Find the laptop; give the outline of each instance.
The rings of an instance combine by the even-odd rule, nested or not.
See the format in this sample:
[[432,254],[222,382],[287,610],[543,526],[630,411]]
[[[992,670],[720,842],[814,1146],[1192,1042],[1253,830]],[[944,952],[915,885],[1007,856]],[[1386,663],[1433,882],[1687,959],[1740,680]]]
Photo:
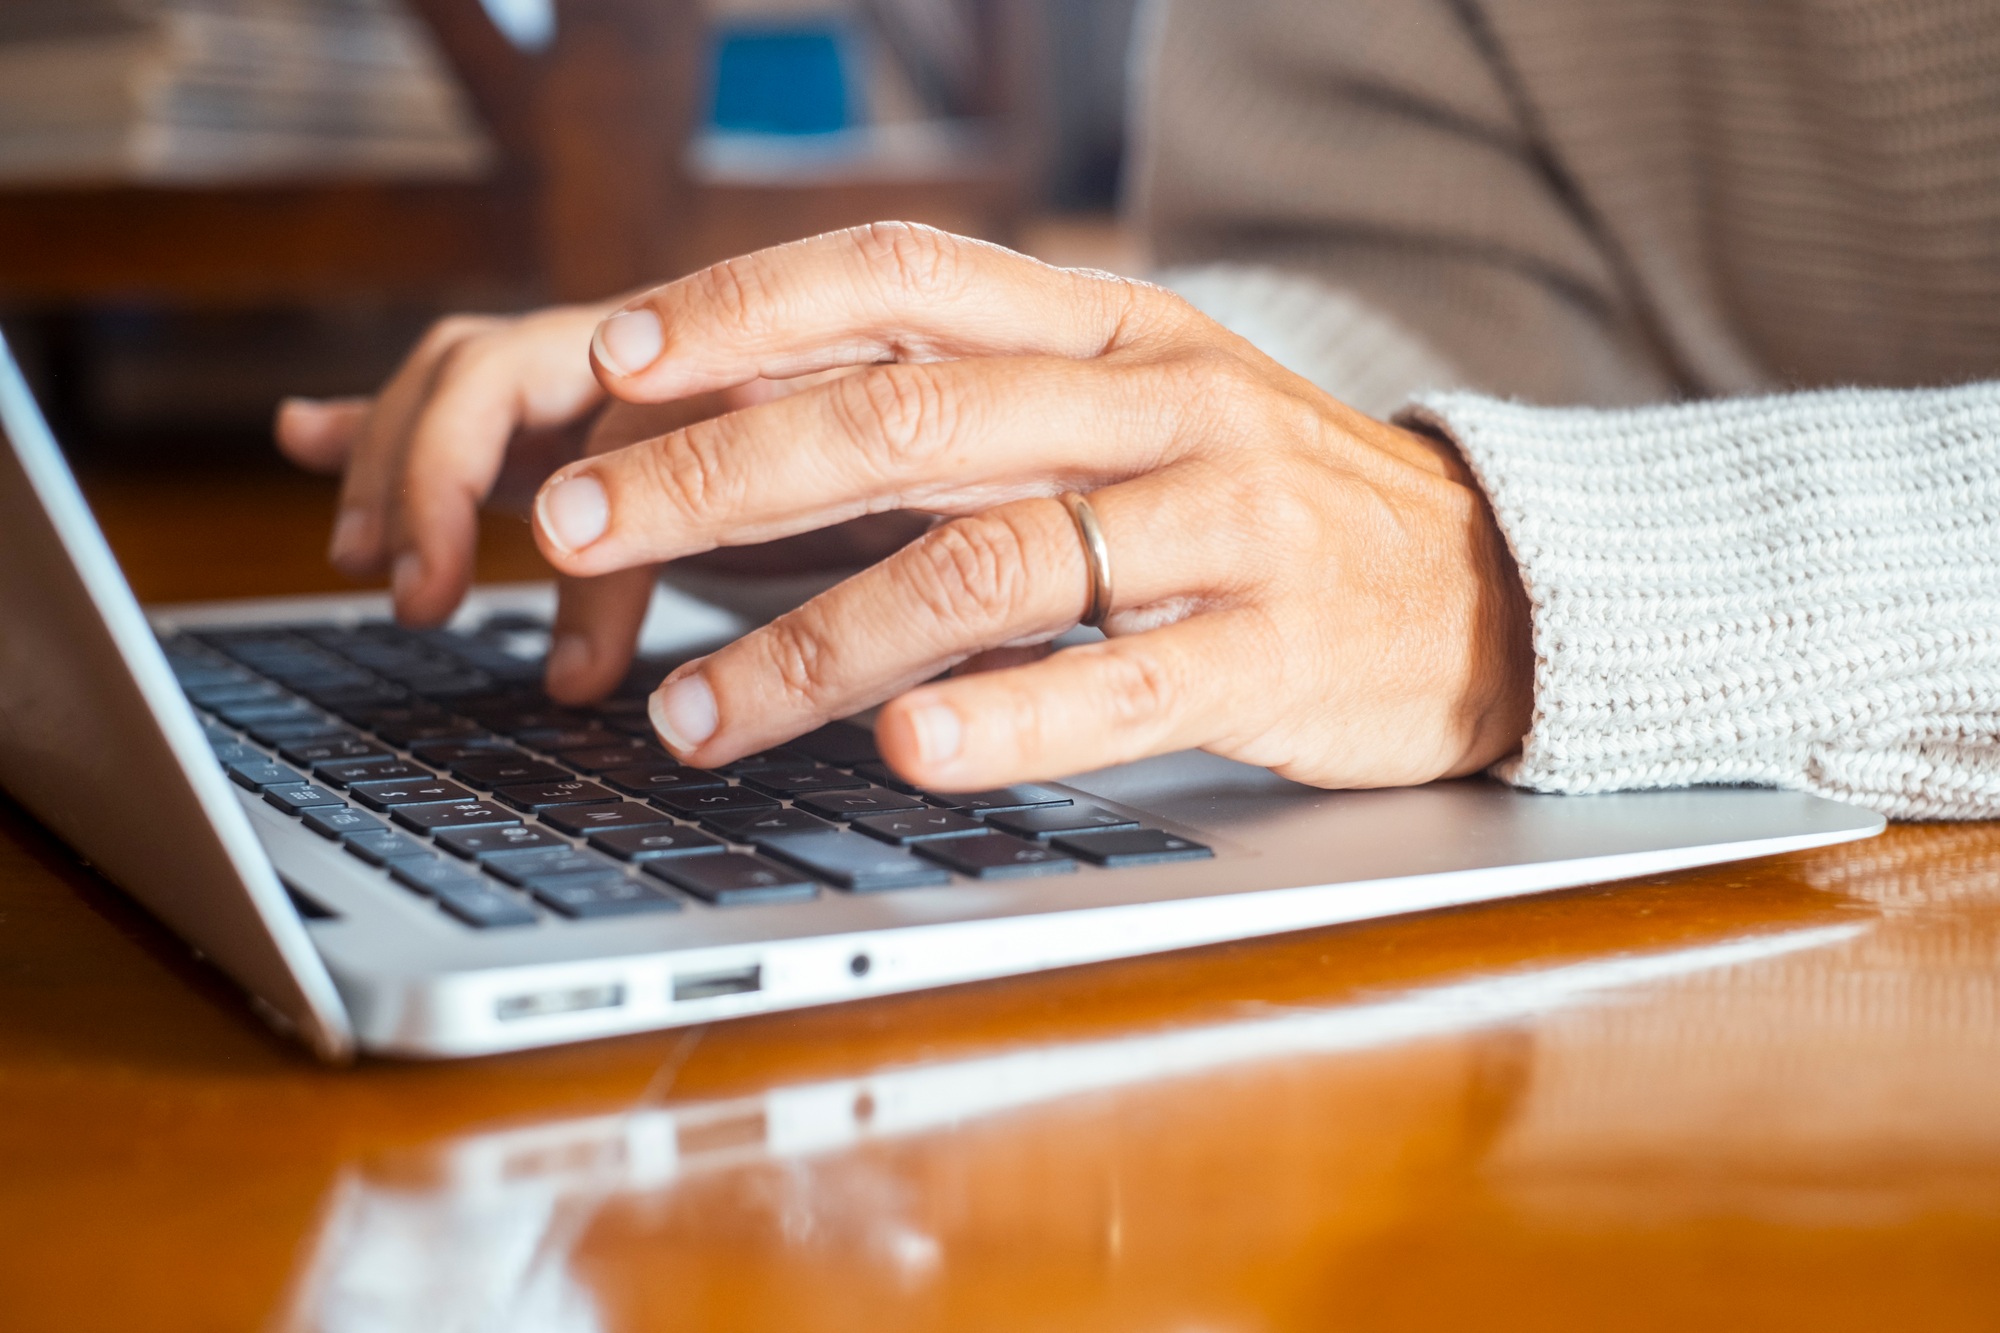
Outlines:
[[0,344],[0,787],[247,991],[257,1012],[325,1058],[471,1056],[933,987],[1547,891],[1865,838],[1883,829],[1882,817],[1793,791],[1724,787],[1572,797],[1525,793],[1479,777],[1396,790],[1331,793],[1195,751],[1052,781],[972,794],[917,791],[881,764],[866,724],[842,721],[712,773],[679,766],[654,741],[644,697],[672,667],[744,628],[739,616],[666,590],[656,596],[632,676],[599,706],[563,709],[538,691],[553,596],[547,588],[478,588],[443,630],[398,628],[378,595],[142,609],[134,599],[4,341]]

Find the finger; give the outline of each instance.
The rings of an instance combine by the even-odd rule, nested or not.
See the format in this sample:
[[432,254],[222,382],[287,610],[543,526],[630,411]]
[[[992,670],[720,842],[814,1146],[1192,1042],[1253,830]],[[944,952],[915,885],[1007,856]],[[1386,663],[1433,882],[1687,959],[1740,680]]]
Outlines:
[[452,612],[470,585],[480,509],[507,460],[509,446],[517,431],[573,421],[601,401],[602,393],[579,356],[588,313],[572,313],[566,338],[557,312],[544,312],[545,330],[520,324],[493,336],[464,340],[442,355],[423,400],[411,417],[406,443],[393,470],[397,481],[389,497],[389,540],[395,561],[394,592],[398,617],[408,623],[439,623]]
[[366,424],[372,400],[364,396],[320,400],[294,396],[281,402],[274,423],[274,435],[279,449],[292,463],[314,473],[337,474],[345,465]]
[[1154,366],[1028,358],[876,367],[785,399],[717,419],[557,472],[536,500],[536,535],[545,555],[562,571],[580,576],[776,538],[892,508],[959,514],[1026,496],[1097,487],[1159,466],[1187,450],[1170,371]]
[[558,604],[546,673],[546,692],[559,701],[571,704],[591,703],[611,692],[623,679],[632,662],[636,640],[654,589],[656,570],[650,567],[622,571],[590,579],[561,579]]
[[388,560],[388,505],[393,482],[405,445],[409,425],[420,408],[443,359],[454,347],[493,325],[493,320],[456,318],[439,322],[423,337],[376,397],[347,463],[329,554],[330,562],[352,578],[370,578],[380,573]]
[[827,234],[726,261],[648,293],[605,322],[593,337],[592,357],[602,381],[615,396],[636,401],[667,398],[739,384],[753,378],[784,379],[846,365],[983,356],[1045,355],[1076,358],[1096,356],[1185,316],[1186,305],[1161,289],[1099,273],[1055,268],[998,246],[907,223],[880,223]]
[[[713,766],[795,736],[828,720],[853,714],[983,652],[1046,641],[1077,623],[1087,598],[1088,576],[1082,545],[1067,509],[1055,500],[1019,501],[937,527],[895,555],[667,679],[655,697],[654,718],[668,746],[691,763]],[[1144,616],[1162,605],[1183,616],[1233,591],[1227,577],[1233,559],[1184,538],[1209,506],[1207,488],[1164,472],[1096,493],[1091,501],[1125,572],[1113,581],[1120,614]]]
[[1153,631],[1063,650],[1036,664],[924,685],[885,704],[877,719],[878,742],[890,767],[915,784],[942,791],[986,789],[1018,782],[1061,777],[1163,753],[1216,743],[1262,724],[1255,700],[1268,693],[1257,688],[1258,654],[1246,648],[1253,641],[1253,612],[1227,611],[1199,616]]

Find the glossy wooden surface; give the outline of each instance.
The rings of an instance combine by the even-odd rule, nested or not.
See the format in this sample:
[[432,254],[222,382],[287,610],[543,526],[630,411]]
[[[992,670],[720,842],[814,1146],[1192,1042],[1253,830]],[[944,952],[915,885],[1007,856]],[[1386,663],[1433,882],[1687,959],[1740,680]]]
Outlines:
[[[0,1326],[10,1330],[790,1330],[1991,1329],[2000,1326],[2000,828],[1903,826],[1870,843],[1690,874],[919,995],[470,1063],[321,1069],[259,1025],[239,996],[11,807],[0,807]],[[115,542],[147,596],[182,597],[317,587],[325,492],[314,483],[125,481],[91,487]],[[492,528],[489,577],[533,567],[517,526]]]

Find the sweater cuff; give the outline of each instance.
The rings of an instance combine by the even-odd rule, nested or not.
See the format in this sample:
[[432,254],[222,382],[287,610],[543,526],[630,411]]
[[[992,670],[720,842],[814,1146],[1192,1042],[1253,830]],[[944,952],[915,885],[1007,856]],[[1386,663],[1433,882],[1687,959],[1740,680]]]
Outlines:
[[1797,787],[1908,819],[2000,816],[2000,384],[1943,390],[1827,392],[1613,411],[1531,407],[1468,393],[1425,394],[1398,419],[1452,439],[1483,486],[1516,560],[1532,607],[1536,674],[1534,720],[1520,753],[1493,770],[1502,779],[1541,791],[1572,792],[1732,783]]

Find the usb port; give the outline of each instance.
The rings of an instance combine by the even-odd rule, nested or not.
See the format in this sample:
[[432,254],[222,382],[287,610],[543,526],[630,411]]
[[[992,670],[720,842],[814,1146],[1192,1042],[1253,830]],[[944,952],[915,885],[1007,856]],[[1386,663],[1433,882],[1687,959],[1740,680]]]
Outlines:
[[675,1002],[704,999],[718,996],[756,992],[762,988],[761,965],[750,966],[718,971],[678,975],[673,980],[672,995]]

